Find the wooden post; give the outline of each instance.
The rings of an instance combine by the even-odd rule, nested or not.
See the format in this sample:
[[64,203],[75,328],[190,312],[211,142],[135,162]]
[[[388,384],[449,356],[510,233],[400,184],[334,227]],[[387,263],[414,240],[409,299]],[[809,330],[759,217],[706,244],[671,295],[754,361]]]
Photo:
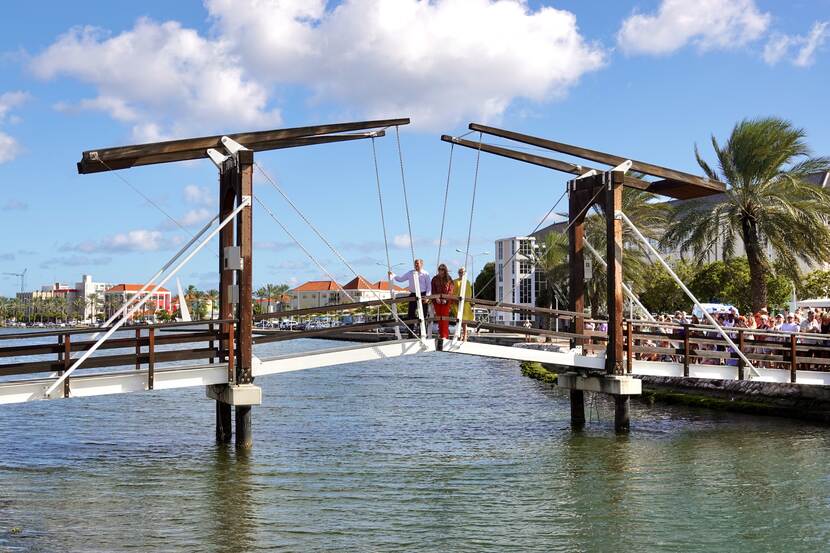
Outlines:
[[[64,338],[64,343],[63,341],[64,349],[63,359],[64,365],[64,371],[68,370],[72,366],[71,351],[71,338],[68,333]],[[64,397],[67,398],[70,396],[70,379],[68,376],[63,383],[63,389]]]
[[630,396],[626,395],[614,395],[615,409],[615,432],[625,433],[630,430]]
[[[573,327],[572,332],[576,334],[584,334],[584,317],[580,316],[584,313],[584,230],[585,192],[576,189],[576,181],[569,181],[569,255],[569,310],[580,314],[573,319]],[[571,339],[571,348],[584,344],[584,339]]]
[[797,338],[795,334],[791,334],[790,347],[791,358],[790,373],[790,382],[794,384],[797,380]]
[[573,429],[582,429],[585,425],[585,411],[584,392],[581,390],[570,389],[570,396],[571,420],[571,425]]
[[683,326],[684,330],[684,336],[683,345],[684,349],[683,358],[683,377],[689,377],[690,353],[690,325],[685,322]]
[[[215,330],[215,324],[211,323],[207,326],[209,326],[209,330],[212,336],[214,334]],[[209,341],[209,347],[212,351],[215,347],[215,342],[212,337]],[[215,360],[216,359],[212,356],[209,360],[209,364],[214,364]]]
[[[252,287],[252,205],[248,205],[237,217],[237,241],[243,263],[242,269],[238,274],[239,297],[238,310],[238,353],[236,375],[238,384],[249,384],[253,382],[252,367],[253,292]],[[253,150],[242,150],[237,153],[239,185],[238,190],[238,202],[242,202],[245,197],[252,198],[253,168]],[[252,409],[250,405],[235,406],[235,442],[237,448],[250,448],[252,444]]]
[[634,346],[633,333],[633,324],[630,319],[627,323],[627,342],[628,346],[627,361],[627,373],[630,374],[633,372]]
[[[739,357],[738,362],[738,380],[743,380],[745,377],[745,363],[742,358]],[[744,352],[744,330],[738,330],[738,348],[740,352]]]
[[140,337],[141,333],[141,329],[136,328],[135,333],[135,348],[136,364],[135,369],[140,371],[141,364],[140,360],[141,352]]
[[[584,192],[576,189],[576,180],[568,181],[569,193],[569,303],[570,310],[579,314],[574,317],[572,332],[579,335],[584,334],[584,217],[586,197]],[[585,414],[584,395],[583,391],[571,389],[570,394],[570,406],[571,424],[573,428],[579,429],[585,426]],[[584,346],[584,339],[571,339],[571,347]]]
[[606,243],[608,324],[608,341],[606,351],[606,374],[624,375],[623,362],[623,332],[622,323],[624,312],[624,307],[622,283],[622,259],[623,255],[622,234],[622,220],[615,215],[622,209],[622,193],[624,173],[617,171],[606,173],[605,183]]
[[152,390],[154,387],[154,375],[155,353],[155,329],[150,326],[148,333],[148,390]]
[[[220,277],[219,288],[219,319],[232,319],[234,314],[229,295],[229,289],[233,284],[233,271],[224,270],[225,247],[234,246],[234,225],[228,223],[219,233],[219,263],[218,268]],[[232,160],[227,160],[222,166],[219,176],[219,202],[220,220],[227,218],[234,209],[236,193],[233,181],[231,177],[231,168]],[[221,362],[223,358],[227,357],[228,382],[233,384],[235,377],[233,327],[233,323],[222,323],[220,327],[219,353]],[[216,400],[215,434],[217,443],[230,443],[232,436],[231,405]]]

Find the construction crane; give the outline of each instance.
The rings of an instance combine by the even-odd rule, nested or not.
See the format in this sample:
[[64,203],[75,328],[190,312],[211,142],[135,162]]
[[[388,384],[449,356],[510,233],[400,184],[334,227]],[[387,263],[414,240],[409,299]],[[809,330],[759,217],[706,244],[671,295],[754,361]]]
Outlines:
[[22,273],[3,272],[2,275],[14,276],[20,279],[20,291],[23,292],[25,291],[25,277],[27,270],[25,267]]

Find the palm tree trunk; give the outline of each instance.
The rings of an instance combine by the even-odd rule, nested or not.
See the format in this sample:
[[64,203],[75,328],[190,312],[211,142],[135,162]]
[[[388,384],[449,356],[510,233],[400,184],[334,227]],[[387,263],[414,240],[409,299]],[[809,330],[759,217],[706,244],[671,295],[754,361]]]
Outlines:
[[752,220],[746,218],[742,220],[742,230],[744,245],[746,252],[750,274],[750,283],[752,311],[757,312],[762,308],[767,307],[767,292],[766,275],[768,263],[759,240],[756,225]]

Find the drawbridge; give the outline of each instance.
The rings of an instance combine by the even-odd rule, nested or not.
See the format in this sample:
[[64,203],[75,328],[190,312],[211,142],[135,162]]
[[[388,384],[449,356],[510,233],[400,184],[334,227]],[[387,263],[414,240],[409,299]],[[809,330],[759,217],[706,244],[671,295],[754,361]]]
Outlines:
[[[641,392],[639,375],[732,380],[748,380],[830,386],[830,356],[815,353],[830,348],[807,336],[743,329],[724,329],[711,317],[702,325],[656,322],[622,282],[623,224],[628,231],[625,240],[638,241],[668,271],[696,305],[696,299],[621,208],[623,186],[676,198],[694,198],[724,191],[723,184],[667,168],[549,140],[471,123],[479,140],[442,136],[451,146],[438,258],[443,238],[454,146],[473,148],[477,153],[466,248],[469,253],[481,152],[488,153],[571,174],[565,192],[547,214],[568,196],[569,280],[569,311],[480,299],[471,294],[428,294],[416,286],[413,297],[395,297],[375,140],[395,128],[409,235],[413,236],[399,130],[409,119],[389,119],[207,137],[85,151],[77,169],[82,174],[107,172],[155,164],[207,158],[219,172],[219,212],[99,328],[0,334],[0,403],[7,404],[202,386],[216,403],[216,440],[230,442],[233,409],[237,446],[251,446],[251,407],[261,402],[261,392],[254,379],[295,371],[419,355],[467,355],[550,364],[563,373],[559,385],[570,390],[573,423],[584,423],[584,391],[609,393],[616,399],[616,429],[628,430],[628,398]],[[332,281],[337,281],[253,191],[255,168],[351,272],[358,273],[274,179],[254,162],[254,152],[363,139],[371,141],[379,208],[389,273],[388,296],[357,302],[341,287],[346,303],[255,315],[252,302],[253,248],[252,211],[256,203]],[[156,292],[218,235],[219,243],[219,317],[215,320],[153,324],[134,324]],[[363,312],[374,306],[377,320],[309,330],[259,331],[254,324],[261,320]],[[270,342],[361,335],[376,342],[272,356],[255,356],[253,346]],[[585,248],[606,268],[608,319],[593,320],[585,312]],[[603,170],[482,142],[486,134],[608,166]],[[586,242],[584,226],[588,209],[600,205],[607,233],[604,257]],[[462,314],[467,303],[488,314],[479,321],[429,314],[429,303],[454,303]],[[519,314],[521,320],[537,319],[536,329],[493,322],[499,313]],[[530,339],[534,342],[507,346],[485,341],[497,333]],[[450,338],[435,337],[432,327],[441,322],[455,326]],[[641,318],[624,318],[625,294],[639,309]],[[409,307],[406,320],[398,314],[403,305]],[[412,259],[418,257],[410,240]],[[517,248],[509,258],[523,255]],[[459,289],[466,290],[466,274]]]

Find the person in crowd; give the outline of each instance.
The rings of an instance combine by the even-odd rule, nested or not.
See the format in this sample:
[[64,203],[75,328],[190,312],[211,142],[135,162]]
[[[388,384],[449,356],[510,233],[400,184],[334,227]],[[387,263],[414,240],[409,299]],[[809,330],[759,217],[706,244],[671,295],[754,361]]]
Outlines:
[[[439,319],[438,323],[439,333],[439,339],[437,343],[437,348],[440,352],[443,346],[442,339],[449,339],[449,325],[450,303],[452,300],[441,298],[435,298],[432,303],[434,307],[435,315]],[[446,265],[442,263],[438,267],[437,274],[431,279],[431,293],[434,295],[453,295],[453,281],[450,276]]]
[[821,320],[821,334],[830,334],[830,311],[826,311],[822,313]]
[[[468,321],[474,321],[471,301],[473,297],[473,293],[472,286],[469,280],[464,281],[465,270],[464,266],[458,269],[458,278],[454,280],[453,295],[465,298],[462,317],[457,314],[458,308],[456,303],[452,304],[452,316],[462,320],[458,324],[462,324],[462,328],[461,339],[466,342],[468,333]],[[465,281],[465,286],[462,294],[462,282]]]
[[799,325],[795,323],[794,314],[790,313],[786,316],[784,323],[780,327],[781,332],[790,332],[790,333],[799,331]]
[[[419,291],[421,297],[428,296],[430,288],[430,282],[429,273],[423,270],[423,259],[414,259],[414,268],[400,276],[396,276],[393,272],[389,271],[388,276],[398,282],[407,282],[410,293],[409,298],[407,319],[413,320],[418,318],[417,309],[417,296]],[[418,333],[419,325],[413,324],[414,330],[416,334]],[[423,300],[425,309],[427,300]]]
[[800,327],[800,332],[805,333],[821,333],[821,327],[820,322],[816,319],[814,311],[810,310],[807,314],[806,318],[801,322]]

